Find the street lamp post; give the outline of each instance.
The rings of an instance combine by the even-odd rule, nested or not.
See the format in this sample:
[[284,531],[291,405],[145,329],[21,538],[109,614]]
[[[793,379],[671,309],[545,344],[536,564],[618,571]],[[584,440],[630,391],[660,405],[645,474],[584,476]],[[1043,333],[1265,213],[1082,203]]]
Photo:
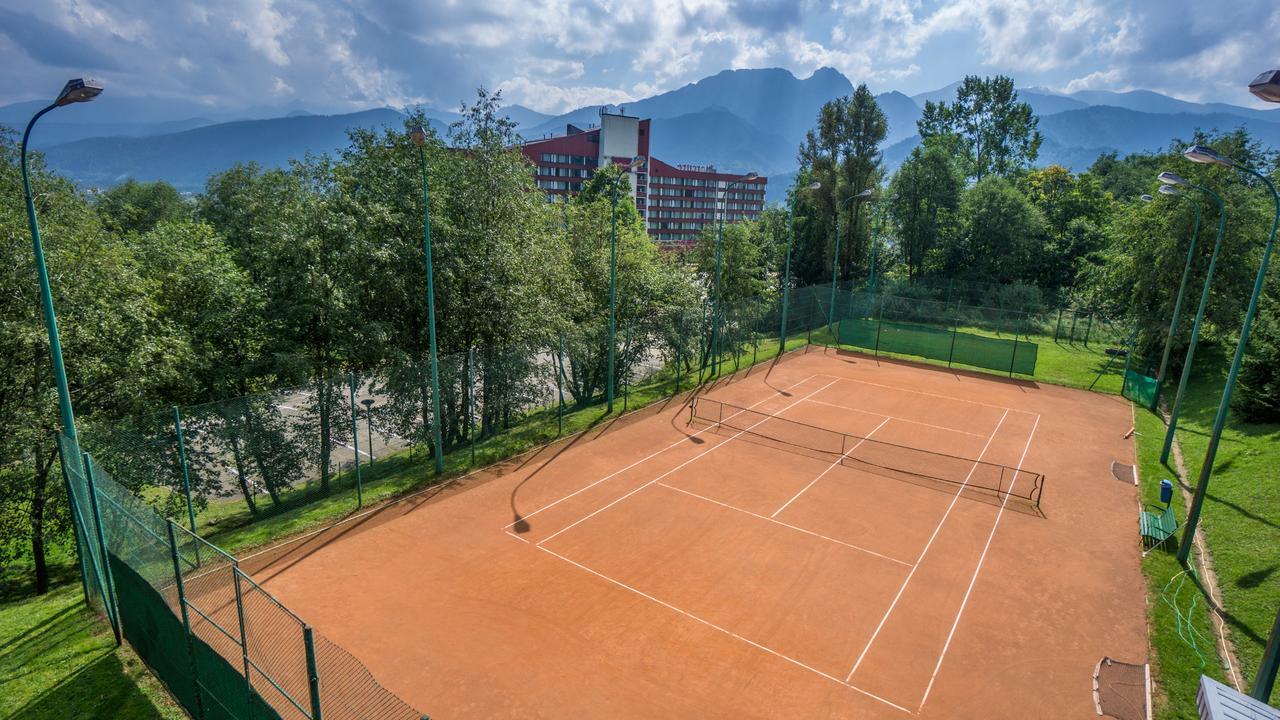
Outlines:
[[613,180],[611,190],[611,222],[609,336],[607,379],[607,412],[612,414],[615,390],[615,368],[616,346],[615,318],[616,310],[616,269],[617,247],[617,228],[616,223],[618,186],[623,178],[634,170],[644,165],[644,158],[636,155]]
[[1272,227],[1262,257],[1242,326],[1239,338],[1210,435],[1205,457],[1202,465],[1178,554],[1178,559],[1184,563],[1188,560],[1207,488],[1211,477],[1216,454],[1229,409],[1232,394],[1248,343],[1252,322],[1256,314],[1259,297],[1263,288],[1280,220],[1280,195],[1271,181],[1263,174],[1252,168],[1236,162],[1205,146],[1192,146],[1183,154],[1194,162],[1213,164],[1234,168],[1240,172],[1254,176],[1263,182],[1271,192],[1275,208]]
[[24,196],[41,296],[42,306],[50,348],[51,358],[59,402],[61,421],[64,433],[73,441],[77,441],[77,436],[60,342],[60,338],[34,202],[29,180],[28,159],[29,138],[34,125],[45,114],[59,107],[75,103],[91,101],[104,90],[100,83],[87,79],[74,79],[67,82],[55,100],[32,117],[25,129],[21,144],[20,161]]
[[[1265,703],[1270,699],[1280,665],[1280,610],[1278,610],[1260,665],[1251,690],[1252,697]],[[1249,90],[1257,97],[1267,102],[1280,103],[1280,69],[1274,69],[1262,73],[1250,83]]]
[[442,474],[444,469],[441,424],[440,394],[436,329],[431,236],[430,232],[429,187],[425,149],[427,135],[423,126],[416,126],[410,132],[410,137],[413,143],[418,149],[422,182],[422,199],[424,226],[424,248],[427,289],[429,349],[431,366],[432,418],[431,426],[435,470],[437,474]]
[[[792,248],[794,237],[793,227],[795,199],[794,195],[787,211],[787,222],[788,240],[787,244],[784,276],[781,320],[779,356],[784,353],[787,334],[787,328],[790,280],[790,267]],[[812,181],[806,189],[813,191],[821,188],[821,181]]]
[[[1203,186],[1194,184],[1173,173],[1163,172],[1157,178],[1163,183],[1159,189],[1162,194],[1177,196],[1184,194],[1179,188],[1185,187],[1194,189],[1208,195],[1216,205],[1218,212],[1218,226],[1214,247],[1207,270],[1201,296],[1193,326],[1177,392],[1173,403],[1160,457],[1161,463],[1167,463],[1198,344],[1200,333],[1226,225],[1226,213],[1222,198],[1216,193]],[[1179,295],[1165,348],[1165,355],[1157,387],[1162,386],[1172,338],[1178,319],[1178,315],[1192,257],[1189,249],[1187,264],[1184,269],[1183,286],[1179,291]],[[1191,249],[1195,247],[1195,235],[1192,236]],[[1199,218],[1199,207],[1197,203],[1197,229]]]
[[833,335],[833,340],[838,346],[838,338],[835,338],[834,323],[834,315],[836,296],[840,246],[839,223],[840,210],[852,203],[859,202],[871,197],[873,191],[869,187],[844,200],[841,204],[837,205],[835,235],[835,246],[833,258],[833,266],[828,318],[829,332]]
[[[1171,353],[1172,341],[1178,325],[1183,301],[1188,283],[1202,216],[1202,206],[1197,201],[1194,205],[1194,220],[1183,271],[1167,335],[1157,376],[1157,402],[1160,389],[1164,383]],[[1169,180],[1173,185],[1165,184],[1161,186],[1162,192],[1165,187],[1171,188],[1175,185],[1187,186],[1186,182],[1176,182],[1181,179],[1171,173],[1161,173],[1159,179],[1163,182]],[[1182,192],[1166,193],[1175,196],[1182,196]]]
[[752,181],[759,177],[757,172],[752,171],[741,177],[726,184],[724,191],[723,207],[719,209],[719,220],[717,228],[714,293],[715,297],[713,312],[713,325],[710,345],[711,349],[712,377],[718,376],[719,367],[720,344],[719,330],[722,319],[722,298],[721,289],[722,247],[724,220],[727,213],[728,194],[731,189],[744,183]]

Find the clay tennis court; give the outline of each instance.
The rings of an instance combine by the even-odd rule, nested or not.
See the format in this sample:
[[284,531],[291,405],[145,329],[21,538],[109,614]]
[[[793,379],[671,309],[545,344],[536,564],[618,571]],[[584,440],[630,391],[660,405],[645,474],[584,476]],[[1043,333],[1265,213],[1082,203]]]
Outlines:
[[1145,612],[1134,516],[1135,489],[1109,475],[1111,461],[1133,462],[1130,407],[1119,398],[814,348],[714,388],[692,403],[682,398],[437,491],[415,496],[245,562],[267,589],[362,661],[382,684],[433,718],[708,718],[1083,717],[1095,715],[1089,682],[1101,656],[1146,661]]

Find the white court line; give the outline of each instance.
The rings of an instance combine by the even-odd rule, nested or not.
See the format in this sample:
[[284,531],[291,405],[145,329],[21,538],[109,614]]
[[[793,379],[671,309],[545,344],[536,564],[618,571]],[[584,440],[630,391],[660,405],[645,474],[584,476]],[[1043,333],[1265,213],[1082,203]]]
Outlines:
[[882,703],[908,714],[914,714],[905,708],[892,702],[819,670],[806,664],[724,628],[646,593],[605,575],[544,547],[538,544],[538,548],[561,560],[617,586],[669,609],[686,617],[774,656]]
[[[922,708],[927,700],[959,623],[964,610],[984,562],[988,550],[1002,517],[1004,510],[1017,479],[1016,475],[998,511],[994,522],[963,598],[957,614],[948,634],[942,650],[920,703],[918,710]],[[1038,414],[1036,419],[1016,468],[1020,471],[1039,423],[1040,418]]]
[[840,455],[840,456],[771,515],[770,518],[775,518],[779,514],[835,467],[838,465],[877,431],[879,430],[893,418],[888,416],[884,416],[884,420],[850,449]]
[[[696,437],[712,429],[715,426],[709,426],[682,438],[628,465],[605,476],[600,479],[538,509],[526,514],[521,515],[520,518],[507,525],[503,529],[508,529],[533,516],[581,493],[607,480],[631,469],[665,452],[686,442],[689,438]],[[784,389],[790,390],[818,376],[814,374],[805,378]],[[751,404],[748,409],[753,408],[771,399],[778,397],[776,393]]]
[[788,405],[775,415],[768,415],[744,429],[737,432],[724,441],[702,451],[676,466],[664,472],[651,480],[556,532],[537,543],[539,547],[568,530],[615,505],[685,466],[719,448],[725,446],[744,433],[757,426],[780,415],[800,403],[806,398],[825,390],[837,381],[834,380]]
[[846,677],[846,681],[850,680],[864,659],[904,592],[909,583],[955,505],[973,473],[999,430],[1008,414],[1006,410],[971,469],[944,513],[917,559],[915,564],[904,580],[893,600]]
[[678,487],[664,483],[658,481],[657,485],[708,502],[745,514],[824,540],[863,552],[910,568],[910,563],[879,553],[869,549],[826,536],[815,532],[761,515]]
[[[984,434],[961,430],[956,429],[934,424],[892,416],[886,416],[898,421],[957,433],[971,435],[977,437],[986,437]],[[857,408],[824,401],[810,399],[808,402],[832,407],[854,412],[882,417],[887,417],[883,414]]]
[[853,378],[819,373],[818,376],[829,377],[834,377],[851,382],[894,390],[908,392],[957,402],[961,402],[1011,412],[1018,412],[1030,415],[1038,415],[1038,413],[983,402],[923,391],[905,387],[887,385]]
[[369,457],[369,454],[363,450],[358,450],[354,447],[350,446],[343,442],[338,444],[348,449],[346,450],[355,450],[360,454],[366,456],[364,457]]
[[526,544],[532,544],[524,538],[523,538],[518,535],[507,530],[504,530],[505,533],[514,538]]

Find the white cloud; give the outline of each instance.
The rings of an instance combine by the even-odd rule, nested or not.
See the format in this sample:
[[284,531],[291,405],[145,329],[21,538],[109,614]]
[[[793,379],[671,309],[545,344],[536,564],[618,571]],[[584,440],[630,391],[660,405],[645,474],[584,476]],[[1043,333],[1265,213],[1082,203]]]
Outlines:
[[[666,0],[185,0],[2,0],[0,29],[0,103],[26,99],[42,87],[61,83],[69,66],[101,77],[129,93],[214,98],[213,106],[249,107],[284,99],[331,111],[422,102],[451,109],[481,84],[503,89],[508,99],[545,111],[651,96],[728,68],[783,67],[803,78],[822,65],[834,67],[854,81],[913,93],[944,85],[967,73],[1010,74],[1021,84],[1075,89],[1148,87],[1184,97],[1248,102],[1241,85],[1274,62],[1274,38],[1280,35],[1280,8],[1271,0],[1234,0],[1210,10],[1192,0],[1169,0],[1157,6],[1135,0],[1083,0],[1052,4],[1036,0]],[[63,32],[60,46],[46,39],[37,50],[25,39]]]
[[624,90],[598,86],[572,86],[566,87],[524,77],[514,77],[499,83],[495,88],[501,91],[505,102],[523,105],[540,112],[555,114],[587,105],[598,104],[617,104],[631,101],[636,97]]

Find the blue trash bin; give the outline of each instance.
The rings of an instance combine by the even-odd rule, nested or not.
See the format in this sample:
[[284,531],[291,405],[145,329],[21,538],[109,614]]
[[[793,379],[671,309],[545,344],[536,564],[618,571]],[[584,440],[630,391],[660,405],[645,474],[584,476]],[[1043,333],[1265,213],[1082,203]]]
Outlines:
[[1167,479],[1162,479],[1160,482],[1160,498],[1161,502],[1168,506],[1171,502],[1173,489],[1173,485],[1171,481]]

